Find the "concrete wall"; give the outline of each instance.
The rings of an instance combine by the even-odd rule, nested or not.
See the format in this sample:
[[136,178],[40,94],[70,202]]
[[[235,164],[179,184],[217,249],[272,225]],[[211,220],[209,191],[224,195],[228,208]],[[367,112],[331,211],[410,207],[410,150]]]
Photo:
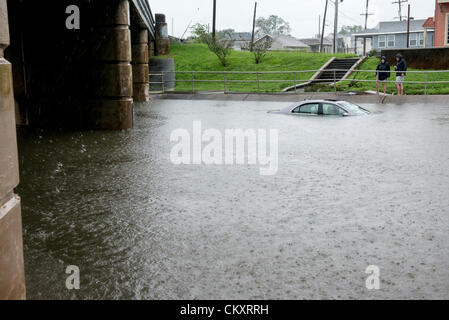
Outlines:
[[[166,91],[170,91],[174,90],[175,86],[174,80],[175,80],[175,73],[167,73],[164,78],[158,74],[162,71],[175,71],[175,64],[173,58],[149,58],[150,82],[150,87],[151,91],[160,91],[164,90]],[[164,89],[161,84],[156,82],[162,82],[164,79]]]
[[20,198],[14,194],[14,188],[19,184],[18,156],[17,150],[15,117],[12,72],[12,66],[4,57],[4,51],[10,43],[9,35],[8,18],[6,0],[0,0],[0,300],[7,299],[25,299],[25,284],[23,255],[22,232]]
[[424,49],[394,49],[382,50],[381,54],[387,57],[390,64],[396,64],[395,60],[395,56],[397,53],[401,53],[407,62],[409,68],[423,69],[449,70],[449,48],[426,48]]

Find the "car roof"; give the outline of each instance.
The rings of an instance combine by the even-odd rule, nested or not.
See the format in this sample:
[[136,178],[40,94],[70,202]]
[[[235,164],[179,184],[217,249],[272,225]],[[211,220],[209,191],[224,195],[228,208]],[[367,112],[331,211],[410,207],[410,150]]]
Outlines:
[[308,100],[307,99],[303,101],[302,100],[300,104],[311,103],[324,103],[329,102],[333,103],[346,102],[343,100],[325,99],[322,99]]

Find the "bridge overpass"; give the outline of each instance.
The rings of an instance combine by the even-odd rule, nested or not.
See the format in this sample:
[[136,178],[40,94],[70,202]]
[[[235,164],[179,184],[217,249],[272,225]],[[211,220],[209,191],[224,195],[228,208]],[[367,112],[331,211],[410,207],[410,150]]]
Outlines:
[[[148,60],[151,55],[168,54],[169,44],[164,14],[154,17],[150,7],[151,0],[19,0],[0,0],[0,299],[22,299],[26,297],[25,290],[20,203],[20,198],[13,192],[19,181],[16,138],[16,122],[34,126],[42,126],[116,130],[133,128],[133,101],[149,101],[149,81]],[[68,17],[79,18],[79,26],[67,24]],[[79,9],[79,14],[67,8],[74,5]]]

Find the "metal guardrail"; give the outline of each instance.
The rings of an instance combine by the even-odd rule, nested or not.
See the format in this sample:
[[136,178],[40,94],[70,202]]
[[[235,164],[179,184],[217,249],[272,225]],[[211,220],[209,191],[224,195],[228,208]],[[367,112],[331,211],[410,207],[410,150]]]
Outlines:
[[[294,92],[297,92],[296,86],[310,81],[310,79],[301,79],[296,76],[306,73],[327,72],[333,73],[333,77],[324,79],[320,77],[319,82],[312,82],[312,84],[326,84],[334,87],[334,91],[338,92],[337,83],[350,82],[354,83],[361,82],[376,83],[377,79],[370,80],[366,79],[347,78],[343,80],[337,79],[336,72],[347,71],[346,69],[321,69],[317,70],[283,71],[262,71],[258,72],[250,71],[158,71],[158,73],[150,73],[150,77],[160,77],[160,81],[150,81],[150,89],[155,84],[160,86],[162,92],[166,92],[167,83],[174,83],[174,87],[178,83],[182,83],[191,82],[191,92],[195,93],[195,83],[223,83],[223,92],[228,92],[227,85],[233,83],[257,83],[259,93],[262,83],[290,83],[295,87]],[[428,79],[430,74],[448,73],[448,80],[449,78],[449,70],[431,70],[427,71],[406,71],[407,74],[424,74],[424,81],[403,81],[404,84],[423,84],[424,94],[427,95],[428,87],[435,84],[449,84],[449,80],[430,81]],[[292,79],[260,79],[264,75],[275,75],[273,74],[284,75],[292,75]],[[249,74],[255,75],[256,79],[252,80],[248,79],[229,79],[229,75],[247,75]],[[223,79],[200,79],[194,75],[206,75],[204,74],[221,75]],[[392,80],[384,81],[387,83],[396,83],[396,71],[390,71]],[[362,73],[369,73],[376,74],[376,70],[355,70],[353,74]],[[176,74],[186,74],[190,75],[189,79],[176,79]],[[167,76],[169,74],[174,74],[174,79],[170,80]],[[381,73],[386,73],[389,71],[378,71]]]

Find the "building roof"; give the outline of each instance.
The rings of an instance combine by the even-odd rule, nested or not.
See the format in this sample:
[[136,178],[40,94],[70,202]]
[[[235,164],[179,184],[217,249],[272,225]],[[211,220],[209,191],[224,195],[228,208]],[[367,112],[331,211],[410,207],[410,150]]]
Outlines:
[[234,33],[226,35],[225,38],[226,40],[245,41],[251,41],[252,35],[252,33],[250,32],[234,32]]
[[[365,30],[361,32],[355,33],[352,35],[358,36],[365,35],[386,34],[403,33],[407,33],[407,20],[402,21],[384,21],[380,22],[375,28]],[[424,19],[420,19],[414,20],[410,20],[410,32],[423,32],[424,30],[423,24],[428,20]]]
[[422,26],[424,27],[422,28],[435,28],[435,22],[433,17],[429,17],[424,23]]
[[[306,38],[304,39],[298,39],[302,42],[307,45],[311,46],[320,45],[321,43],[321,39],[319,38]],[[332,46],[333,44],[334,43],[328,40],[329,39],[324,38],[323,41],[323,45]]]
[[258,41],[266,37],[270,37],[273,41],[277,42],[284,48],[305,48],[305,49],[309,47],[308,45],[294,37],[289,35],[266,35],[256,40]]

